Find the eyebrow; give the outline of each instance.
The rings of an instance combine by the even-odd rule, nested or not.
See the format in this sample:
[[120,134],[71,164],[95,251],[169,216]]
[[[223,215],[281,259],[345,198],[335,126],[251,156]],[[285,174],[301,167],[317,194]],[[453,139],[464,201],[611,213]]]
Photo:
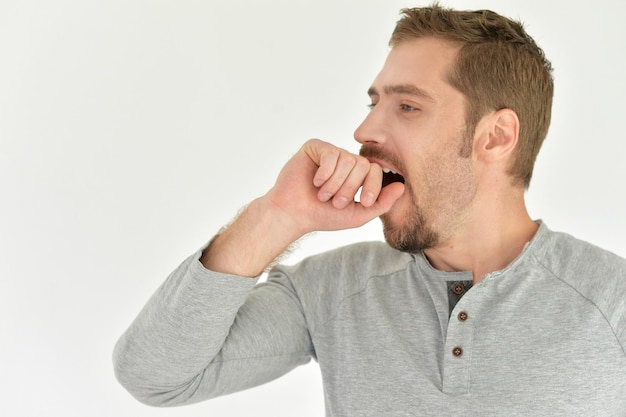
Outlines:
[[[384,93],[389,95],[396,94],[405,94],[417,96],[424,99],[431,101],[435,101],[433,97],[429,93],[422,89],[416,86],[409,84],[401,84],[397,85],[391,85],[383,87]],[[368,96],[378,96],[380,95],[378,91],[375,87],[370,87],[368,90]]]

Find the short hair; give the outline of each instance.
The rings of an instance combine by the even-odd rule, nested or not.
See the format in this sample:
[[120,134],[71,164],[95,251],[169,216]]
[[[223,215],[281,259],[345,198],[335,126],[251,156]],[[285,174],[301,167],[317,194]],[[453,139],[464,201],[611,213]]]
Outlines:
[[520,121],[519,139],[509,171],[515,185],[529,186],[537,154],[547,134],[550,122],[553,93],[552,65],[546,58],[543,51],[525,31],[522,23],[509,19],[489,10],[461,11],[444,8],[435,3],[431,7],[403,9],[401,18],[397,23],[389,43],[391,47],[408,40],[426,37],[432,37],[449,41],[460,46],[456,61],[448,76],[448,82],[466,97],[466,122],[469,143],[462,144],[461,154],[468,157],[471,153],[473,135],[477,124],[488,112],[506,108],[515,111]]

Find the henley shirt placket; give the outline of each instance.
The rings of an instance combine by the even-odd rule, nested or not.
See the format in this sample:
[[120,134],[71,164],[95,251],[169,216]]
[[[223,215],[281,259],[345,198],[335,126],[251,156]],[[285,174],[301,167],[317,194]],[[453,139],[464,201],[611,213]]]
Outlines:
[[451,395],[464,395],[469,393],[470,374],[475,320],[476,308],[480,303],[482,288],[471,287],[471,282],[452,282],[449,286],[451,299],[458,295],[457,303],[450,303],[451,310],[444,349],[443,374],[443,381],[442,388],[444,393]]

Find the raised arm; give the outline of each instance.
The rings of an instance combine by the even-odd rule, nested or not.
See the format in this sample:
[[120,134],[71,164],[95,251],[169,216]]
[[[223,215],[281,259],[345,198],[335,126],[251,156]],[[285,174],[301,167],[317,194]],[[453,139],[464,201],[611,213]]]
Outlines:
[[[268,193],[252,202],[233,224],[215,238],[206,250],[189,258],[167,278],[116,344],[114,356],[115,371],[119,381],[138,399],[152,405],[174,405],[194,402],[257,385],[279,376],[310,359],[314,353],[309,331],[298,296],[288,277],[275,276],[265,284],[255,287],[256,280],[243,277],[256,277],[294,241],[310,231],[346,229],[359,226],[388,210],[403,191],[403,184],[392,184],[382,189],[382,169],[365,159],[318,140],[311,140],[304,145],[282,170],[274,186]],[[363,187],[360,203],[354,202],[359,187]]]

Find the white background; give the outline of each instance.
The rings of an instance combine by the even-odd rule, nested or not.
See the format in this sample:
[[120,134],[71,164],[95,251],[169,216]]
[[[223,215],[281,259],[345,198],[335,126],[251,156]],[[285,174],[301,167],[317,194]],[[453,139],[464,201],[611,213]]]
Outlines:
[[[207,241],[240,207],[269,188],[281,166],[306,138],[319,137],[356,151],[351,133],[366,113],[366,91],[387,54],[387,42],[400,8],[427,3],[384,0],[301,0],[241,1],[87,0],[32,1],[0,0],[0,397],[1,416],[241,416],[322,416],[323,394],[316,365],[305,366],[268,385],[201,404],[175,409],[153,409],[135,402],[114,380],[110,358],[114,343],[158,285],[179,262]],[[623,27],[626,3],[618,0],[597,0],[590,2],[474,0],[446,0],[443,4],[461,8],[488,8],[524,21],[555,66],[556,88],[552,128],[538,162],[528,199],[532,217],[544,219],[552,229],[563,230],[625,256],[626,106],[626,37]],[[355,240],[381,239],[378,220],[359,230],[312,236],[288,261]]]

